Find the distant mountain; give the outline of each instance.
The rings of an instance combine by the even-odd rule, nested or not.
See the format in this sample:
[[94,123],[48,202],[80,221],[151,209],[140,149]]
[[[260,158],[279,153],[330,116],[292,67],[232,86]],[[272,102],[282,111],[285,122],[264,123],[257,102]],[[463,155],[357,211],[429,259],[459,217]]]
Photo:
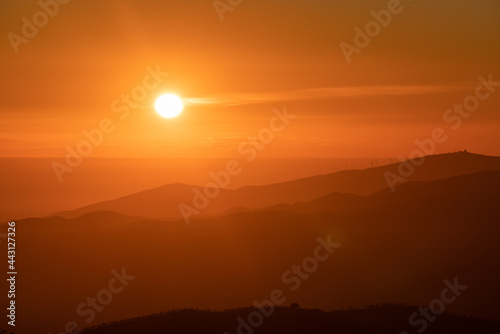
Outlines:
[[[256,209],[281,204],[292,204],[298,202],[306,202],[335,192],[347,194],[362,195],[369,195],[389,187],[386,177],[388,172],[394,175],[400,175],[400,167],[406,182],[429,181],[485,171],[500,170],[500,157],[494,157],[479,155],[464,152],[426,156],[423,164],[417,167],[411,175],[404,174],[406,171],[400,163],[374,168],[359,170],[348,170],[326,175],[316,176],[287,182],[261,186],[254,186],[244,187],[233,190],[221,189],[219,195],[209,201],[209,205],[193,217],[219,214],[235,208],[243,208]],[[132,216],[140,216],[154,218],[177,218],[182,217],[178,206],[182,203],[197,209],[193,204],[195,192],[204,193],[205,188],[180,184],[173,184],[141,192],[120,198],[83,207],[72,211],[60,212],[54,215],[69,218],[77,217],[89,212],[100,211],[112,211]]]
[[[442,202],[444,206],[448,203],[452,204],[456,202],[463,201],[478,203],[482,206],[486,205],[493,206],[497,205],[495,195],[500,186],[500,171],[488,171],[479,173],[457,176],[431,182],[408,182],[397,186],[397,192],[393,192],[387,189],[368,196],[363,196],[337,193],[333,193],[305,203],[296,203],[292,205],[282,204],[261,209],[263,211],[288,211],[305,213],[309,213],[323,211],[355,210],[386,206],[393,207],[401,205],[411,206],[417,201],[431,201]],[[235,212],[248,212],[252,210],[244,208],[232,210]],[[476,195],[471,196],[472,193]]]
[[[179,310],[97,326],[84,330],[81,334],[140,334],[144,333],[153,334],[173,333],[194,334],[218,334],[227,333],[236,334],[239,326],[241,326],[241,333],[272,334],[326,334],[337,333],[362,334],[371,333],[376,334],[399,333],[405,330],[416,333],[421,329],[421,324],[412,329],[408,321],[409,316],[419,308],[399,305],[378,305],[363,309],[359,309],[328,312],[317,310],[284,308],[284,307],[275,308],[268,318],[264,318],[261,325],[254,327],[250,325],[247,319],[252,312],[260,312],[254,308],[246,308],[219,312],[198,310]],[[451,333],[456,334],[488,334],[500,332],[500,323],[444,313],[428,324],[425,332],[431,334]],[[245,319],[238,323],[237,318]]]
[[[30,318],[31,322],[20,322],[18,330],[24,333],[37,329],[59,333],[70,319],[85,327],[87,317],[76,312],[76,308],[108,287],[113,270],[123,270],[134,278],[88,325],[140,316],[178,308],[224,309],[244,306],[269,298],[271,291],[281,289],[287,297],[287,303],[298,302],[304,307],[328,310],[382,303],[407,303],[413,305],[426,305],[439,298],[446,285],[445,280],[468,286],[453,302],[446,305],[446,311],[500,320],[500,286],[500,246],[498,242],[500,214],[500,171],[479,173],[429,182],[403,184],[396,192],[384,191],[367,197],[337,194],[278,210],[258,210],[198,219],[187,225],[181,220],[165,221],[129,217],[109,212],[98,212],[70,220],[58,217],[17,221],[17,260],[24,276],[36,278],[37,284],[19,278],[18,287],[19,318]],[[298,288],[292,291],[290,282],[283,279],[283,274],[313,255],[318,244],[317,237],[327,241],[329,234],[332,242],[341,244],[331,257],[302,279]],[[338,199],[344,201],[344,207],[336,207]]]
[[81,231],[95,231],[101,229],[115,228],[132,223],[146,220],[146,218],[128,216],[114,212],[106,211],[97,211],[95,212],[85,213],[84,215],[68,220],[68,219],[56,216],[49,219],[45,218],[28,218],[20,221],[24,230],[26,235],[37,235],[46,232],[47,229],[57,233],[74,232],[76,228],[81,229]]

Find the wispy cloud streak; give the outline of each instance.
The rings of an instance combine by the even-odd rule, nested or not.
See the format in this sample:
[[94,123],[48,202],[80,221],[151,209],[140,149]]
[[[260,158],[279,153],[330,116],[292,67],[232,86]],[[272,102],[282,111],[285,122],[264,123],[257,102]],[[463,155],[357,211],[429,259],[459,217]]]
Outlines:
[[292,101],[301,100],[313,100],[343,98],[369,97],[386,96],[398,96],[421,95],[450,93],[467,91],[473,88],[473,84],[463,83],[461,84],[439,85],[383,85],[361,86],[330,87],[276,92],[264,92],[237,94],[229,94],[216,96],[190,97],[184,99],[185,103],[192,106],[226,106],[224,107],[252,104]]

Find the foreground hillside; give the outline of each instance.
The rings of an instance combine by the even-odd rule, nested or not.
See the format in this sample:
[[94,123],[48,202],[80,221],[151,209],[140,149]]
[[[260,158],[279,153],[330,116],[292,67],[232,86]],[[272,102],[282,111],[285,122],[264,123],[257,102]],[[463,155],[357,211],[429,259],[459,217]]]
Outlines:
[[[328,312],[316,310],[277,308],[266,318],[262,320],[248,321],[248,316],[260,311],[253,308],[240,309],[217,312],[194,310],[181,310],[147,316],[142,318],[130,319],[111,324],[106,324],[87,329],[81,334],[161,334],[165,333],[174,334],[220,334],[224,333],[287,334],[328,334],[332,333],[347,334],[362,334],[371,333],[376,334],[399,333],[403,331],[410,333],[417,333],[424,328],[423,322],[416,326],[411,326],[408,319],[410,315],[417,311],[419,307],[413,307],[397,305],[380,305],[362,309]],[[431,334],[442,334],[446,333],[461,334],[485,334],[498,333],[500,329],[500,323],[443,313],[426,323],[425,332]]]

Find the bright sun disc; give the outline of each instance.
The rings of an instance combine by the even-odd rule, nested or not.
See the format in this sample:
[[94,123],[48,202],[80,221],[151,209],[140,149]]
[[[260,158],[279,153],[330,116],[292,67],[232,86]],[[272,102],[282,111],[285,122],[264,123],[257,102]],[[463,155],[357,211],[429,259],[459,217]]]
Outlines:
[[158,114],[166,118],[172,118],[178,116],[182,111],[184,107],[182,101],[178,96],[171,94],[166,94],[168,95],[163,95],[158,98],[155,103],[155,108]]

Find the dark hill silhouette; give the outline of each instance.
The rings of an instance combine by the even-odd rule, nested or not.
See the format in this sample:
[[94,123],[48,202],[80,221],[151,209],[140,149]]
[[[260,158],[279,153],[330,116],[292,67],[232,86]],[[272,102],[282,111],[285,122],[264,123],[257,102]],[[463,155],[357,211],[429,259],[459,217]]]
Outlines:
[[[292,204],[298,202],[307,202],[334,192],[359,195],[369,195],[389,187],[385,177],[385,172],[398,173],[399,163],[380,167],[361,170],[348,170],[326,175],[317,176],[281,183],[262,186],[254,186],[244,187],[233,190],[221,190],[220,195],[210,201],[210,205],[201,211],[200,215],[211,215],[223,213],[234,208],[243,207],[252,209],[261,208],[279,204]],[[68,218],[74,218],[89,212],[100,211],[113,211],[128,215],[155,218],[181,218],[179,207],[181,203],[192,205],[194,195],[193,188],[198,188],[202,193],[204,188],[180,184],[173,184],[141,192],[120,198],[83,207],[72,211],[61,212],[54,215]],[[415,169],[415,172],[405,181],[431,181],[455,176],[475,173],[483,171],[500,170],[500,157],[494,157],[479,155],[464,152],[427,156],[424,163]]]
[[93,231],[101,229],[115,228],[124,225],[145,220],[147,218],[129,216],[114,212],[108,211],[98,211],[88,213],[70,220],[59,216],[48,218],[28,218],[21,221],[25,230],[28,235],[36,235],[43,232],[44,229],[50,229],[59,233],[73,232],[77,229],[89,231]]
[[[447,306],[447,311],[500,320],[499,295],[500,265],[498,236],[500,232],[500,189],[498,185],[499,172],[481,173],[425,183],[406,184],[394,193],[380,193],[366,197],[382,202],[374,206],[341,210],[321,210],[303,213],[290,210],[244,212],[195,220],[188,226],[181,220],[168,222],[125,217],[110,212],[101,212],[69,220],[56,217],[18,221],[16,229],[18,247],[17,260],[22,266],[23,277],[37,277],[37,285],[20,278],[18,285],[19,318],[30,318],[31,322],[20,322],[19,326],[37,326],[32,328],[16,328],[21,332],[39,329],[58,333],[69,320],[84,321],[74,313],[77,306],[106,287],[111,277],[111,270],[126,267],[126,272],[137,277],[123,292],[113,297],[113,302],[104,311],[97,314],[94,323],[130,318],[176,308],[200,308],[223,309],[243,306],[269,298],[269,293],[276,288],[284,290],[290,302],[294,300],[304,307],[330,310],[385,302],[424,305],[439,297],[444,285],[443,281],[456,279],[469,287],[455,302]],[[281,279],[284,272],[311,255],[317,244],[316,238],[329,236],[342,246],[293,292]]]
[[[367,196],[363,196],[338,193],[333,193],[305,203],[296,203],[292,205],[281,204],[262,209],[262,211],[289,211],[307,213],[322,211],[329,211],[363,209],[383,206],[410,205],[416,200],[441,201],[443,197],[446,197],[446,201],[451,202],[467,200],[470,202],[478,202],[482,205],[488,205],[492,206],[496,205],[495,200],[495,196],[496,189],[500,188],[500,171],[490,171],[478,173],[458,176],[431,182],[408,182],[397,186],[397,192],[395,193],[388,189],[383,190],[374,194]],[[231,213],[236,212],[248,212],[253,210],[245,208],[234,209]],[[476,194],[471,197],[471,193]]]
[[[276,308],[269,318],[266,318],[261,326],[252,329],[254,334],[308,334],[312,333],[319,334],[339,333],[362,334],[371,333],[376,334],[399,333],[403,330],[408,330],[412,333],[417,333],[415,329],[411,330],[408,320],[410,315],[419,308],[399,305],[381,305],[362,309],[328,312],[306,309]],[[250,313],[258,310],[253,308],[244,308],[219,312],[196,310],[179,310],[122,321],[111,324],[105,324],[84,330],[81,334],[135,334],[144,333],[153,334],[174,333],[197,334],[208,334],[237,333],[238,322],[235,320],[239,317],[246,319]],[[500,323],[443,313],[433,322],[429,323],[426,333],[433,334],[451,333],[458,334],[487,334],[500,332]],[[243,329],[242,333],[251,333]]]

